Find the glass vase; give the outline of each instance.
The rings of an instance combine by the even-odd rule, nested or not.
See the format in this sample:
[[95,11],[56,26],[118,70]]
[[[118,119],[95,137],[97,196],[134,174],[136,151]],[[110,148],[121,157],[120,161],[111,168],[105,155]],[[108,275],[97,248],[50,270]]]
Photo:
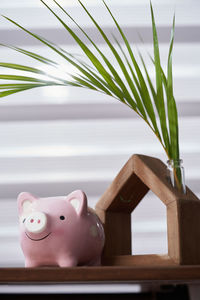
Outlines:
[[183,164],[183,162],[180,158],[180,160],[168,160],[167,163],[168,172],[170,181],[173,187],[176,189],[180,192],[186,194],[185,176]]

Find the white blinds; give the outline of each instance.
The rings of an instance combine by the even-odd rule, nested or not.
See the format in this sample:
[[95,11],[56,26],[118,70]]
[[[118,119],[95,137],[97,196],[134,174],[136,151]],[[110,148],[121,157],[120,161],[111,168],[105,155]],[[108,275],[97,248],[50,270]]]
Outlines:
[[[93,206],[123,165],[133,153],[141,153],[158,157],[166,161],[163,151],[156,139],[142,121],[136,117],[135,113],[114,100],[98,93],[76,88],[44,88],[22,93],[1,99],[0,106],[0,237],[1,242],[0,253],[0,266],[22,265],[23,259],[18,243],[16,200],[17,194],[22,191],[29,191],[39,196],[48,196],[68,194],[74,189],[81,188],[87,193],[90,205]],[[200,194],[199,182],[200,176],[200,141],[199,137],[200,123],[200,99],[199,95],[200,71],[200,5],[199,1],[184,0],[184,1],[173,0],[169,1],[153,1],[160,40],[160,48],[163,65],[166,65],[170,28],[174,10],[176,10],[176,41],[174,49],[174,85],[180,118],[180,139],[181,151],[186,173],[186,183],[195,193]],[[134,214],[133,219],[134,242],[133,247],[135,253],[158,253],[167,251],[166,234],[165,207],[150,192],[146,199],[139,205]],[[13,3],[1,0],[0,7],[2,13],[65,47],[69,52],[77,53],[81,52],[56,21],[38,1],[17,1]],[[137,43],[144,53],[151,51],[151,34],[149,1],[130,0],[123,1],[111,0],[107,2],[125,30],[132,44]],[[33,39],[22,33],[6,21],[1,19],[1,42],[17,45],[50,57],[55,58],[55,54],[46,49]],[[63,1],[70,12],[88,31],[105,52],[109,53],[102,40],[98,38],[91,24],[79,6],[76,1]],[[107,33],[112,29],[112,22],[106,14],[101,1],[85,1],[91,11],[101,23]],[[0,47],[1,61],[30,64],[31,60],[10,50]],[[143,36],[144,42],[142,47],[137,31]],[[152,66],[149,61],[149,69],[154,77]],[[114,60],[110,57],[111,62],[118,68]]]

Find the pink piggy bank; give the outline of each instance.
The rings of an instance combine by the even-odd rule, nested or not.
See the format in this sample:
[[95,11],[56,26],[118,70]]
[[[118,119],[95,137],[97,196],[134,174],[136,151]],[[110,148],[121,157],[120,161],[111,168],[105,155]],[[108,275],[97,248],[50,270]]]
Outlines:
[[67,196],[43,198],[38,198],[26,192],[21,193],[18,197],[18,207],[20,219],[20,240],[22,249],[25,256],[25,267],[50,266],[56,265],[62,267],[70,267],[80,265],[100,265],[101,254],[104,243],[104,232],[103,227],[99,219],[91,209],[88,209],[86,195],[78,189]]

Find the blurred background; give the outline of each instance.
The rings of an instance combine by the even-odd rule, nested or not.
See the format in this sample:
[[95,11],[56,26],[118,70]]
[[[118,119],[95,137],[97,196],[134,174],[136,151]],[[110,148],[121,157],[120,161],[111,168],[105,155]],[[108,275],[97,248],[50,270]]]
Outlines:
[[[40,197],[66,195],[75,189],[81,189],[86,192],[90,206],[94,207],[97,201],[132,154],[139,153],[157,157],[166,162],[167,158],[161,146],[145,123],[137,117],[135,113],[116,100],[99,93],[79,88],[48,87],[28,91],[0,99],[0,267],[23,266],[24,260],[19,245],[18,219],[16,201],[17,195],[23,191],[28,191]],[[177,102],[179,115],[181,157],[185,168],[186,184],[200,197],[200,140],[199,136],[200,124],[200,2],[196,0],[152,0],[158,30],[162,67],[166,69],[170,32],[174,10],[176,14],[176,24],[173,63],[175,98]],[[133,239],[132,246],[134,254],[167,253],[166,210],[161,202],[150,191],[134,212],[132,217]],[[0,12],[40,35],[58,44],[71,53],[82,54],[72,39],[39,0],[18,0],[12,1],[0,0]],[[140,48],[152,77],[154,78],[153,66],[148,56],[152,51],[152,38],[149,0],[108,0],[107,3],[124,30],[132,46]],[[0,43],[12,44],[59,61],[62,66],[54,74],[61,77],[65,70],[75,72],[60,57],[1,17],[0,22]],[[59,1],[95,40],[108,57],[109,51],[79,4],[75,0]],[[113,32],[117,34],[112,21],[101,1],[89,0],[83,1],[107,33]],[[31,65],[40,68],[40,64],[22,54],[17,53],[4,47],[0,47],[1,62],[9,62]],[[118,71],[116,61],[110,56],[110,60]],[[14,73],[2,69],[1,74]],[[57,10],[51,0],[46,2]],[[75,27],[69,20],[65,19],[71,27]]]

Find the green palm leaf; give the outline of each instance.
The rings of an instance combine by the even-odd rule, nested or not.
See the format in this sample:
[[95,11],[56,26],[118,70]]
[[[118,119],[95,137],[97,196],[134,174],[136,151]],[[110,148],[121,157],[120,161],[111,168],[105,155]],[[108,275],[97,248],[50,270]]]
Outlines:
[[159,48],[157,33],[152,5],[150,2],[151,13],[152,23],[153,36],[154,50],[155,69],[156,75],[156,85],[157,91],[158,103],[156,107],[158,107],[158,115],[159,115],[162,132],[163,137],[166,147],[167,150],[170,151],[170,145],[168,131],[166,121],[165,105],[163,91],[163,87],[161,69],[160,59]]
[[123,55],[131,73],[133,78],[133,82],[136,83],[132,85],[132,92],[137,104],[139,110],[145,121],[146,120],[147,122],[147,118],[144,106],[143,105],[143,104],[138,91],[137,89],[141,90],[140,89],[140,86],[136,76],[132,67],[123,49],[115,36],[113,36],[114,39],[119,48]]
[[[43,75],[45,75],[46,77],[47,73],[46,72],[37,68],[35,68],[31,67],[18,64],[5,63],[1,62],[0,63],[0,67],[2,67],[11,69],[15,70],[14,69],[27,72]],[[52,74],[48,74],[48,77],[53,79],[57,81],[65,83],[65,81],[68,85],[67,81],[66,81],[61,78],[56,77],[51,75]]]
[[173,150],[173,158],[177,160],[178,158],[179,160],[178,138],[178,119],[176,105],[174,100],[173,91],[172,69],[172,53],[174,38],[174,37],[175,17],[174,17],[170,44],[168,58],[168,67],[167,86],[167,98],[168,118],[169,128],[170,134],[171,146]]
[[58,64],[52,60],[44,57],[33,52],[29,51],[26,50],[21,48],[10,45],[0,44],[0,46],[2,46],[13,50],[26,55],[27,56],[28,56],[36,60],[45,64],[51,65],[53,66],[57,66]]
[[111,12],[111,11],[105,1],[103,0],[103,2],[108,11],[112,18],[119,32],[120,33],[125,44],[129,54],[134,67],[138,78],[135,77],[135,73],[132,71],[133,78],[139,90],[143,104],[149,117],[151,121],[153,126],[153,130],[157,136],[160,136],[153,107],[150,96],[149,95],[148,89],[141,71],[137,62],[134,55],[129,43],[125,35],[120,26]]
[[[59,21],[74,39],[79,45],[84,52],[95,67],[108,83],[109,84],[113,86],[112,77],[106,70],[100,62],[92,52],[80,39],[66,24],[43,0],[41,0],[41,1]],[[97,46],[95,46],[95,47],[100,54],[114,77],[116,82],[120,87],[122,89],[123,93],[122,97],[126,99],[130,105],[133,105],[136,109],[136,105],[130,95],[123,81],[118,74],[115,69],[109,61],[98,48]],[[92,41],[86,33],[85,33],[83,29],[82,30],[82,31],[87,37],[90,41]],[[113,87],[116,91],[117,86]],[[57,3],[56,1],[53,2]],[[93,42],[93,45],[95,45]]]
[[[44,0],[40,0],[65,29],[67,34],[71,35],[77,44],[83,52],[84,57],[89,60],[89,64],[82,60],[76,55],[70,53],[45,38],[30,31],[11,19],[4,16],[7,20],[49,48],[68,63],[74,66],[77,72],[71,75],[72,80],[66,80],[64,77],[58,78],[38,68],[12,63],[0,62],[0,67],[22,72],[24,74],[0,74],[0,80],[5,80],[13,82],[0,84],[0,97],[38,87],[51,85],[74,86],[90,89],[109,95],[133,109],[148,125],[156,135],[164,149],[169,159],[179,160],[179,147],[178,116],[173,91],[172,60],[172,54],[174,39],[175,17],[173,20],[172,32],[169,50],[167,68],[167,77],[164,73],[161,65],[158,38],[153,9],[150,1],[150,6],[152,25],[154,56],[152,60],[155,68],[156,82],[155,88],[152,81],[144,60],[140,52],[139,53],[140,58],[144,71],[142,71],[128,40],[119,24],[104,0],[102,1],[106,9],[110,15],[122,39],[127,54],[118,40],[114,37],[117,49],[113,44],[109,38],[88,10],[81,0],[77,0],[102,37],[109,48],[114,59],[121,73],[118,72],[115,66],[111,63],[110,58],[106,56],[87,33],[69,13],[55,0],[53,0],[63,14],[70,18],[90,43],[90,46],[86,45],[75,31],[68,26],[64,21]],[[42,63],[56,68],[60,65],[54,60],[45,57],[39,54],[14,46],[0,44],[11,49]],[[177,180],[181,180],[179,174],[177,174]],[[49,79],[45,79],[43,76],[48,75]],[[92,51],[89,46],[93,47]],[[33,74],[36,76],[29,76]]]

